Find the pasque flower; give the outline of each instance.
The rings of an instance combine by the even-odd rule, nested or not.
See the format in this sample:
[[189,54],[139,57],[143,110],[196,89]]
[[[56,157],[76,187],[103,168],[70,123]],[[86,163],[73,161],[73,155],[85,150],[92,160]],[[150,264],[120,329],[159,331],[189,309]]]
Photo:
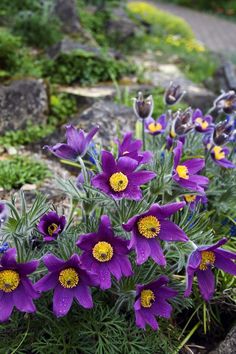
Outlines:
[[99,128],[95,126],[85,137],[85,134],[83,130],[78,130],[72,125],[68,125],[66,128],[66,135],[67,143],[59,143],[53,146],[47,146],[46,144],[45,148],[46,148],[50,151],[56,156],[62,159],[76,161],[79,157],[83,157],[86,153],[88,149],[94,135],[95,135]]
[[192,158],[194,159],[183,161],[185,162],[180,162],[182,154],[182,150],[183,144],[178,140],[177,147],[173,150],[174,156],[174,164],[173,177],[174,181],[184,188],[194,191],[198,191],[204,194],[204,188],[206,188],[209,182],[208,178],[197,174],[200,170],[204,168],[205,164],[204,159]]
[[142,141],[137,139],[133,139],[132,134],[132,132],[127,132],[124,136],[122,141],[120,142],[117,138],[116,142],[118,145],[118,157],[129,157],[135,160],[140,164],[144,164],[150,162],[151,158],[152,159],[153,155],[150,151],[146,151],[142,152],[140,151],[142,147]]
[[134,307],[135,312],[136,324],[139,328],[145,329],[146,325],[147,324],[151,326],[153,330],[158,330],[158,324],[156,320],[156,316],[167,318],[171,318],[172,306],[166,301],[169,299],[177,295],[177,291],[173,290],[165,285],[170,281],[166,276],[160,276],[158,279],[146,285],[136,285],[136,295]]
[[217,109],[219,113],[220,112],[223,112],[227,114],[231,114],[236,112],[236,95],[235,91],[231,90],[227,92],[221,92],[223,93],[219,96],[217,98],[214,102],[213,107]]
[[150,134],[153,135],[163,134],[165,131],[167,124],[166,114],[162,114],[157,120],[155,120],[152,118],[151,117],[146,119],[145,122],[145,131]]
[[114,235],[109,217],[104,214],[101,218],[100,224],[97,232],[80,236],[77,242],[77,246],[84,251],[81,256],[81,261],[84,268],[89,269],[97,275],[101,289],[107,289],[111,287],[111,274],[118,280],[120,280],[122,276],[129,276],[133,275],[130,262],[128,258],[128,241]]
[[183,111],[183,112],[180,110],[178,111],[173,115],[171,124],[170,129],[170,134],[171,138],[175,138],[177,136],[181,136],[185,135],[189,132],[194,128],[194,125],[192,121],[192,116],[193,112],[191,108],[190,107]]
[[44,240],[45,242],[49,242],[55,240],[58,236],[64,229],[66,223],[66,219],[65,216],[60,216],[55,212],[52,211],[45,215],[41,217],[41,218],[38,225],[37,226],[39,232],[44,236]]
[[56,316],[59,317],[65,316],[69,311],[75,298],[80,305],[85,308],[88,309],[93,307],[93,303],[91,293],[90,286],[97,286],[97,281],[96,276],[81,267],[80,259],[78,255],[74,254],[67,260],[65,260],[58,258],[52,254],[48,254],[42,258],[47,269],[50,271],[34,285],[35,289],[40,292],[44,292],[54,289],[53,300],[53,311]]
[[102,163],[102,168],[103,172],[92,178],[92,185],[115,199],[120,199],[124,198],[136,200],[140,200],[142,198],[142,194],[140,188],[141,185],[146,183],[156,177],[156,173],[149,171],[135,171],[139,163],[135,159],[128,157],[121,157],[116,161],[111,153],[107,151],[102,151],[102,155],[101,159]]
[[187,281],[185,295],[186,297],[190,295],[192,288],[193,279],[195,273],[198,279],[198,283],[201,294],[206,301],[210,300],[213,296],[214,292],[214,275],[211,268],[216,267],[232,275],[236,275],[236,264],[232,260],[236,260],[236,253],[220,248],[224,244],[228,241],[225,237],[220,240],[212,245],[205,246],[201,246],[194,250],[189,257],[186,269],[186,273]]
[[204,116],[201,110],[199,109],[197,109],[193,112],[192,119],[195,126],[195,130],[201,133],[207,133],[213,130],[213,126],[212,122],[213,120],[212,116],[208,115]]
[[213,141],[215,145],[223,145],[229,141],[232,134],[234,128],[233,123],[229,120],[224,120],[226,121],[222,121],[215,125],[215,127],[213,133]]
[[215,146],[211,148],[211,156],[214,162],[219,165],[225,168],[235,168],[236,166],[229,160],[226,157],[230,152],[229,148],[225,147],[217,146]]
[[152,115],[154,107],[154,104],[153,99],[151,95],[146,98],[145,99],[141,91],[138,93],[138,97],[133,99],[134,100],[133,107],[135,113],[138,118],[143,119],[150,117]]
[[34,260],[24,263],[17,263],[16,258],[16,248],[10,248],[3,254],[0,260],[0,323],[8,320],[12,313],[14,306],[20,311],[23,312],[31,313],[36,311],[36,308],[32,300],[40,297],[34,289],[31,281],[28,277],[29,274],[33,273],[36,269],[38,265],[38,261]]
[[133,217],[125,224],[123,224],[123,228],[128,232],[132,231],[131,240],[128,247],[135,249],[137,256],[137,264],[141,265],[150,257],[157,263],[163,266],[167,264],[160,244],[160,240],[171,242],[180,241],[184,242],[188,241],[188,238],[182,229],[181,229],[175,224],[172,221],[168,220],[170,216],[185,206],[185,202],[179,202],[160,206],[157,204],[152,205],[148,211],[142,214]]
[[164,96],[164,102],[165,104],[170,106],[174,105],[181,100],[183,96],[185,93],[185,91],[182,91],[181,86],[179,85],[177,85],[172,82],[171,82],[169,86],[166,90]]

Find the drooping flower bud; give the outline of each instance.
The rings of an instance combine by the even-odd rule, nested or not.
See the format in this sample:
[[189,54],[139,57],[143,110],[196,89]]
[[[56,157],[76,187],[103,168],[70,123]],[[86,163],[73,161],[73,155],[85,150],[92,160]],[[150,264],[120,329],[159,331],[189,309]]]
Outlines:
[[148,118],[152,115],[154,106],[153,98],[152,95],[150,95],[146,98],[145,99],[142,93],[143,92],[139,92],[137,98],[134,98],[133,108],[135,113],[138,118],[144,119]]
[[179,85],[175,85],[172,81],[169,86],[166,90],[164,96],[164,102],[165,104],[170,106],[174,105],[181,100],[183,96],[185,93],[185,91],[182,91],[181,86]]
[[194,125],[192,121],[192,116],[193,112],[191,108],[189,106],[184,112],[178,111],[173,115],[173,120],[171,124],[170,136],[173,138],[177,136],[181,136],[186,134],[194,128]]
[[230,114],[236,113],[236,95],[235,91],[231,90],[232,91],[224,92],[214,101],[213,107],[220,113],[225,112],[223,113]]
[[226,120],[225,121],[219,122],[215,127],[213,134],[213,140],[216,145],[222,145],[228,142],[233,131],[233,125],[230,121]]

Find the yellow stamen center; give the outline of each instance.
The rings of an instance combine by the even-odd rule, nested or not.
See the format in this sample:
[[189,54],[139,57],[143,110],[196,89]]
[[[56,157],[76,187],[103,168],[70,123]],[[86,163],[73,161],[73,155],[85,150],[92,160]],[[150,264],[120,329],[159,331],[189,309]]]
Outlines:
[[105,262],[110,261],[113,256],[113,247],[107,242],[106,242],[103,241],[99,242],[94,246],[92,251],[93,255],[94,258],[101,262]]
[[7,293],[14,291],[19,285],[20,283],[20,278],[19,273],[13,270],[2,270],[4,271],[0,271],[0,290]]
[[233,100],[231,99],[227,99],[229,100],[225,100],[224,103],[224,107],[226,108],[230,108],[232,105]]
[[142,307],[146,308],[150,308],[153,304],[155,300],[155,296],[153,292],[154,291],[148,290],[143,290],[141,293],[141,303]]
[[223,150],[222,152],[222,148],[219,146],[215,146],[213,149],[214,155],[216,160],[220,160],[225,158],[225,154]]
[[176,137],[175,128],[174,130],[174,125],[172,124],[170,132],[170,136],[171,138],[175,138]]
[[196,195],[188,194],[189,195],[184,195],[184,198],[188,204],[189,203],[194,202],[196,198]]
[[157,132],[162,130],[162,125],[159,123],[150,123],[148,126],[149,131],[153,133]]
[[140,219],[137,224],[138,226],[138,230],[141,235],[147,238],[155,238],[160,233],[161,225],[158,219],[154,216],[147,216]]
[[197,117],[195,121],[200,125],[203,130],[207,129],[209,125],[209,123],[200,117]]
[[185,179],[189,179],[189,175],[188,168],[186,166],[182,165],[179,165],[176,167],[176,171],[179,177]]
[[62,287],[67,288],[73,288],[77,286],[79,282],[79,276],[76,270],[75,269],[70,267],[71,268],[67,268],[61,271],[59,275],[59,281],[62,286]]
[[209,265],[213,266],[215,262],[215,256],[214,252],[210,251],[202,251],[201,254],[201,258],[202,256],[201,262],[199,268],[201,270],[207,270],[208,266]]
[[124,191],[127,187],[128,183],[128,179],[126,175],[125,176],[122,172],[118,172],[116,173],[115,173],[110,177],[109,182],[112,189],[116,192]]
[[58,227],[58,225],[54,223],[52,223],[48,228],[48,234],[51,236],[57,231]]

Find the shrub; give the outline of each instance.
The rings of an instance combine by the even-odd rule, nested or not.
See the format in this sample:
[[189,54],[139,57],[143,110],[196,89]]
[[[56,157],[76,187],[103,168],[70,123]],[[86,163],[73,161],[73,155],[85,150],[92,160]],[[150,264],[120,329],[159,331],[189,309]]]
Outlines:
[[21,40],[19,37],[15,36],[8,30],[4,28],[0,28],[0,66],[1,70],[9,71],[13,71],[17,69],[19,64],[19,49],[21,48],[22,42],[21,44]]
[[194,37],[191,27],[182,19],[178,17],[158,9],[157,7],[148,3],[140,1],[135,1],[127,4],[128,10],[133,17],[142,22],[144,22],[151,26],[152,31],[157,34],[161,34],[164,36],[170,34],[175,35],[179,35],[183,38],[190,39]]
[[27,183],[31,184],[38,183],[45,179],[49,174],[47,167],[43,164],[39,162],[36,162],[31,159],[27,157],[17,156],[7,160],[0,160],[0,186],[5,190],[18,189],[22,186]]

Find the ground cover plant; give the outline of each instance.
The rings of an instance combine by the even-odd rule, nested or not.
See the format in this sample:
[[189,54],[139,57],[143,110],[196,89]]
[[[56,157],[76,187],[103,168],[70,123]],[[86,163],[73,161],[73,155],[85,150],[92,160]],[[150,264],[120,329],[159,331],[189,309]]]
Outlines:
[[179,353],[193,335],[214,334],[226,325],[223,321],[224,314],[228,313],[227,324],[233,318],[236,265],[235,240],[232,234],[236,212],[234,203],[236,179],[235,170],[235,136],[234,117],[236,110],[236,94],[232,91],[223,94],[217,98],[207,113],[197,109],[176,110],[175,105],[184,96],[181,87],[171,84],[163,96],[166,108],[159,117],[154,115],[153,96],[143,97],[141,92],[134,100],[134,111],[141,125],[141,141],[130,131],[115,141],[111,149],[105,151],[101,146],[93,145],[100,128],[94,126],[88,134],[71,125],[66,126],[66,142],[43,147],[59,158],[78,167],[78,178],[69,180],[57,179],[59,187],[71,198],[71,209],[68,216],[58,211],[42,196],[38,195],[32,206],[27,206],[23,193],[19,194],[19,200],[1,201],[0,208],[0,322],[1,353],[52,353],[56,351],[66,353]]

